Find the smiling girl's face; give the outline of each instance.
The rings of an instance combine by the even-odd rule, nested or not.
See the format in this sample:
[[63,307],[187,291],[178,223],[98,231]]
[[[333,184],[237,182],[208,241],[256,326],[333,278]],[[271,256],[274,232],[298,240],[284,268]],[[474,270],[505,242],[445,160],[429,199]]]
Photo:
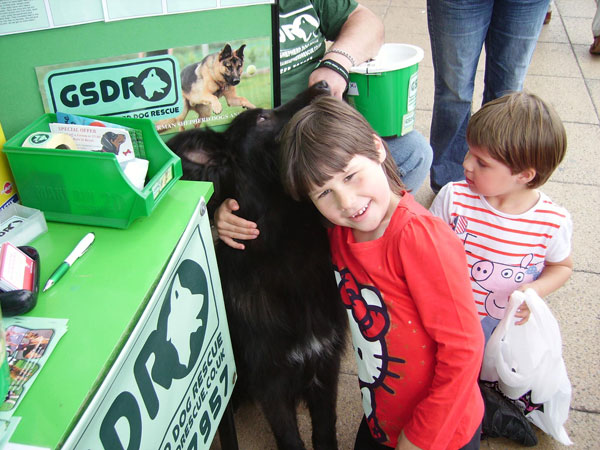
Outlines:
[[377,161],[361,155],[356,155],[352,157],[344,170],[335,174],[322,186],[314,186],[309,193],[309,197],[323,216],[336,225],[352,228],[355,239],[360,242],[376,239],[383,234],[398,203],[399,197],[392,192],[382,164],[385,158],[385,150],[378,137],[376,143],[380,157]]

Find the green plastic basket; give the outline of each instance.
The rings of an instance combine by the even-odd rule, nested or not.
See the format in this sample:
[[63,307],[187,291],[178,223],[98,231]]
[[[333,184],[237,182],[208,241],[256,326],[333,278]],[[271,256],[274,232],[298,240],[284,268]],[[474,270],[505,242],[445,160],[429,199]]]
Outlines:
[[56,122],[56,115],[45,114],[6,142],[3,149],[7,156],[17,187],[22,204],[43,211],[47,220],[51,221],[103,226],[117,228],[126,228],[137,218],[149,215],[182,174],[181,160],[163,143],[150,120],[113,117],[91,117],[142,131],[146,158],[149,162],[147,181],[141,191],[133,186],[124,174],[114,154],[76,150],[21,147],[23,143],[30,134],[40,131],[49,131],[49,123]]

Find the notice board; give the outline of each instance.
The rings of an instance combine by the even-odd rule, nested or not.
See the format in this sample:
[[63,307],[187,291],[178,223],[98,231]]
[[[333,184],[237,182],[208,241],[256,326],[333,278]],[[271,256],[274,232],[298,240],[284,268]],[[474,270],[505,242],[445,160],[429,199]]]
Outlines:
[[[0,53],[3,59],[3,69],[0,73],[0,123],[8,139],[45,112],[55,112],[52,98],[61,98],[66,101],[61,105],[75,105],[74,109],[67,112],[94,115],[124,115],[130,117],[147,117],[153,120],[176,117],[180,111],[175,108],[181,101],[181,84],[171,86],[176,98],[163,99],[163,103],[154,108],[132,107],[119,97],[119,93],[128,95],[130,100],[135,90],[132,83],[126,84],[133,77],[128,71],[133,63],[139,64],[139,73],[158,81],[158,87],[152,86],[150,93],[163,89],[165,83],[155,76],[159,73],[143,63],[156,61],[161,74],[178,63],[177,70],[183,70],[186,65],[201,61],[207,55],[222,51],[228,43],[233,52],[244,46],[244,69],[237,91],[239,96],[246,96],[254,106],[269,108],[279,103],[279,71],[272,68],[278,67],[278,36],[273,31],[277,23],[276,2],[231,6],[177,14],[167,14],[112,21],[98,21],[70,26],[0,36]],[[222,128],[238,113],[244,109],[240,106],[231,108],[221,99],[224,109],[220,115],[212,113],[206,125]],[[48,92],[48,80],[64,79],[65,74],[74,77],[62,84],[50,86],[56,92]],[[186,127],[194,126],[201,118],[192,111],[186,118]],[[93,109],[95,103],[105,103],[99,107],[119,105],[112,110]],[[121,69],[120,75],[110,75]]]

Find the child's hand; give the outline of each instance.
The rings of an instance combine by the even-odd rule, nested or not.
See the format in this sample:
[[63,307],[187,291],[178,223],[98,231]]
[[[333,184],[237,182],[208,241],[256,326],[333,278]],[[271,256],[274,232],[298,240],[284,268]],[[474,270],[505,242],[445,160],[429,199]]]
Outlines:
[[217,210],[215,213],[214,222],[216,228],[220,239],[232,248],[243,250],[246,247],[233,239],[245,240],[254,239],[258,237],[259,232],[255,223],[245,220],[231,212],[239,210],[239,205],[235,199],[226,199]]
[[416,446],[409,441],[404,434],[403,430],[398,438],[398,442],[396,447],[395,450],[420,450],[420,448]]
[[530,315],[530,311],[526,302],[522,302],[517,309],[515,315],[515,317],[520,319],[522,319],[516,322],[515,321],[515,325],[521,325],[525,324],[528,320]]

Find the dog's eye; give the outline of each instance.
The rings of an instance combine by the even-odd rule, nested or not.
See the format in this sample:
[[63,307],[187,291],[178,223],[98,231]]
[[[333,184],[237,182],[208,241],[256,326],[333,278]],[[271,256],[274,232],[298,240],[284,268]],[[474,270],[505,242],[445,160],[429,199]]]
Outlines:
[[269,119],[268,118],[266,114],[259,114],[257,117],[257,123],[260,123],[265,121]]

